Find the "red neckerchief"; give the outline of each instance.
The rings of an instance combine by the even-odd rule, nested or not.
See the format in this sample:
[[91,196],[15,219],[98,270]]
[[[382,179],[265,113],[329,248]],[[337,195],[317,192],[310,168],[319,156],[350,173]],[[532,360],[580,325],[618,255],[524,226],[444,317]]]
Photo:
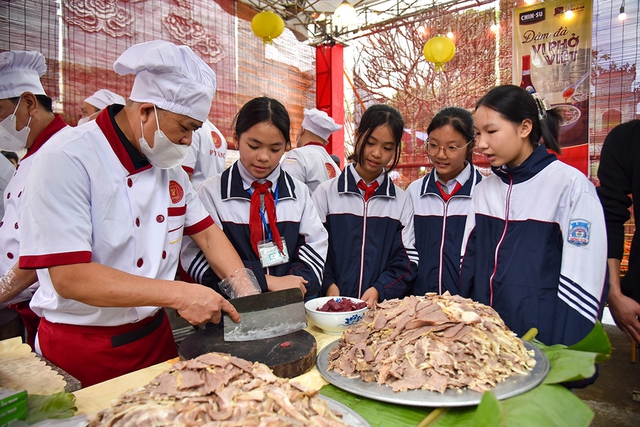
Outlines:
[[256,254],[259,256],[258,243],[262,238],[262,221],[260,213],[261,203],[261,195],[264,194],[264,205],[272,235],[273,240],[277,246],[281,253],[283,253],[283,244],[277,226],[277,222],[275,202],[272,194],[270,190],[272,184],[269,180],[262,184],[257,181],[252,182],[253,191],[251,195],[250,210],[250,218],[249,222],[250,228],[250,236],[251,244]]
[[462,186],[459,182],[456,182],[456,184],[451,192],[452,193],[446,193],[443,189],[440,182],[436,180],[436,184],[439,190],[444,201],[446,202],[455,194],[459,191]]
[[364,198],[365,202],[369,200],[369,199],[375,192],[379,185],[378,181],[374,181],[371,185],[367,186],[363,180],[360,180],[357,184],[358,188],[364,191],[365,191]]

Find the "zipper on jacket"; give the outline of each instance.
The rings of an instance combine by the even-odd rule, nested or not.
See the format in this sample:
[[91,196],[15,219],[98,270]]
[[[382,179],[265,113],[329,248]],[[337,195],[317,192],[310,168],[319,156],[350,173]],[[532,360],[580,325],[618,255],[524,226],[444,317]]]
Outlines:
[[363,196],[364,205],[363,218],[363,235],[361,249],[360,275],[359,280],[359,287],[358,298],[361,299],[362,295],[363,274],[364,270],[364,263],[365,245],[366,239],[367,221],[367,217],[368,205],[369,201],[365,200]]
[[498,264],[498,254],[502,243],[506,235],[508,224],[509,213],[510,205],[510,197],[513,185],[513,178],[508,172],[507,174],[509,177],[509,185],[507,190],[505,208],[505,216],[504,220],[505,222],[502,235],[496,247],[494,254],[494,268],[489,280],[490,292],[490,306],[493,306],[493,297],[494,293],[493,286],[493,281],[495,276],[497,272]]
[[447,219],[448,205],[450,199],[446,202],[442,199],[444,204],[443,219],[442,228],[441,241],[439,255],[438,285],[439,289],[438,294],[442,295],[443,291],[442,290],[442,275],[443,265],[444,249],[444,245],[446,230]]

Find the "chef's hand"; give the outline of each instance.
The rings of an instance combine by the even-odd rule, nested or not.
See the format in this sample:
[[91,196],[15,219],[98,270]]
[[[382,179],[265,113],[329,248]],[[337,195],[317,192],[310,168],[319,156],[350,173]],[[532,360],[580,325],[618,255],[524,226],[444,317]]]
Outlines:
[[303,298],[307,290],[305,285],[309,282],[302,277],[294,275],[290,275],[278,277],[276,276],[267,275],[266,278],[269,291],[275,291],[287,289],[296,288],[300,289],[302,292]]
[[340,291],[338,287],[335,283],[332,283],[328,288],[326,292],[326,296],[340,296]]
[[620,292],[611,292],[607,299],[611,313],[617,326],[635,343],[640,343],[640,304],[633,299],[626,296]]
[[175,308],[179,315],[194,325],[200,325],[208,322],[219,323],[221,319],[223,311],[227,313],[230,317],[236,323],[240,321],[240,315],[230,302],[210,288],[201,285],[185,283],[187,286],[181,289],[180,300]]
[[366,302],[369,309],[371,309],[376,302],[377,302],[379,298],[379,294],[376,288],[375,287],[371,287],[363,294],[361,299]]
[[236,271],[218,283],[219,289],[231,299],[252,295],[261,294],[261,289],[255,276],[252,270],[245,268],[241,268]]

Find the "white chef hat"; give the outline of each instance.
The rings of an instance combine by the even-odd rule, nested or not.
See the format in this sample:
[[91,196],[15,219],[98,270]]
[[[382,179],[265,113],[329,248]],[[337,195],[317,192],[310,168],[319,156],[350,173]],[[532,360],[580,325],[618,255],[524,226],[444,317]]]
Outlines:
[[83,101],[101,110],[110,105],[115,104],[125,105],[125,99],[121,96],[117,94],[106,89],[100,89],[90,96]]
[[308,109],[304,108],[304,118],[302,123],[302,127],[317,135],[326,141],[332,133],[342,128],[342,125],[336,124],[334,120],[326,112],[316,109]]
[[0,53],[0,99],[5,99],[19,97],[25,92],[30,92],[36,95],[46,95],[40,79],[47,69],[44,56],[40,52],[34,51],[7,51]]
[[114,69],[119,75],[136,74],[130,97],[131,101],[142,102],[150,102],[161,108],[177,114],[185,115],[203,122],[207,119],[216,87],[216,76],[212,69],[196,54],[188,46],[178,46],[166,41],[157,40],[135,45],[127,49],[114,63]]

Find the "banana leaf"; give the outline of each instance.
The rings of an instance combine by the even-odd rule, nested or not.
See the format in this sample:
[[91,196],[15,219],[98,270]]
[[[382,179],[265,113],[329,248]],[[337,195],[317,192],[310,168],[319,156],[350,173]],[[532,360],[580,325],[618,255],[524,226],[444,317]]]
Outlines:
[[26,423],[33,424],[46,419],[60,419],[69,418],[73,416],[77,410],[75,403],[75,397],[72,393],[61,392],[48,395],[41,395],[31,394],[27,396],[27,414]]

